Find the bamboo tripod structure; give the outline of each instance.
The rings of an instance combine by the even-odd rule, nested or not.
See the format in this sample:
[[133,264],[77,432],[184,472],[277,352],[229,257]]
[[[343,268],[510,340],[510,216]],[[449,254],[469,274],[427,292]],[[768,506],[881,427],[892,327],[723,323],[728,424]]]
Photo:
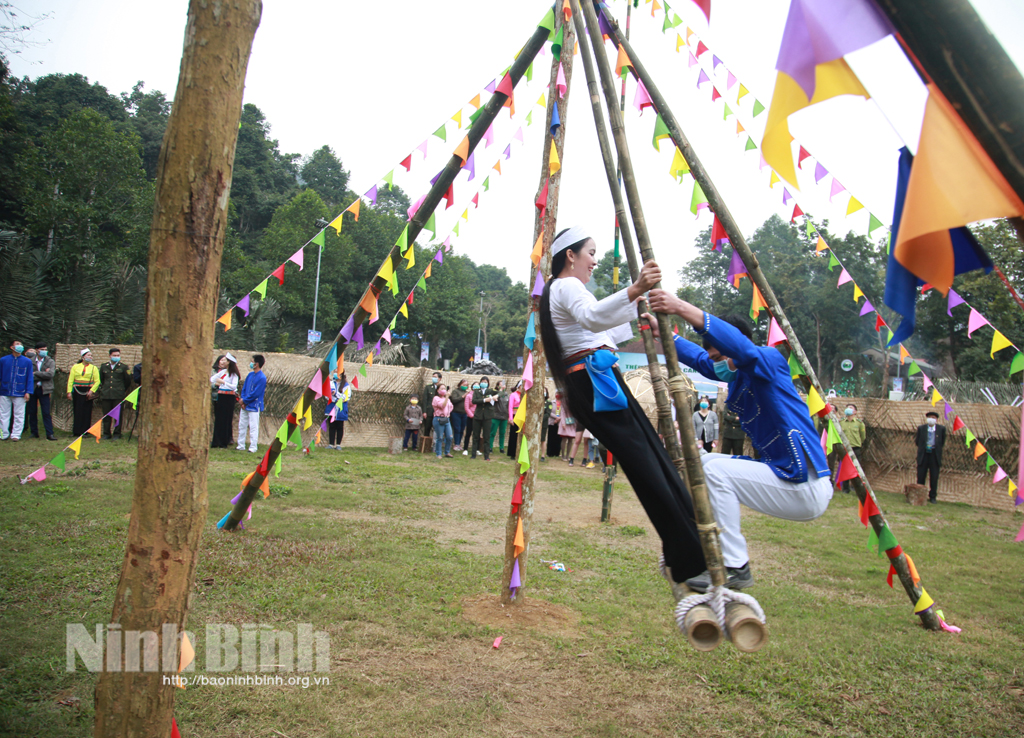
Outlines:
[[[644,85],[669,131],[672,139],[686,161],[694,178],[707,197],[710,208],[719,218],[732,245],[739,255],[752,281],[760,291],[785,335],[792,351],[805,371],[808,383],[824,398],[824,393],[811,364],[782,308],[759,266],[758,261],[713,183],[682,131],[665,100],[628,42],[619,31],[617,23],[605,9],[605,17],[611,30],[611,40],[624,48],[634,68],[634,73]],[[862,468],[839,424],[840,419],[834,408],[829,408],[829,419],[833,421],[843,444],[843,455],[849,455],[860,475],[851,481],[860,500],[864,504],[869,497],[877,504],[877,498],[867,481]],[[923,590],[913,579],[904,554],[900,554],[890,560],[912,603],[917,605]],[[926,629],[941,630],[935,606],[918,613]],[[869,521],[877,535],[888,525],[883,514],[871,515]],[[592,23],[597,29],[596,13]]]
[[[666,314],[656,314],[663,342],[669,379],[667,392],[662,379],[653,337],[649,331],[641,331],[651,371],[651,379],[658,405],[659,421],[670,457],[687,482],[693,501],[699,534],[713,588],[721,590],[726,583],[726,574],[718,538],[718,531],[703,475],[703,470],[692,427],[686,420],[688,406],[678,359],[672,344],[672,326]],[[620,111],[616,103],[611,69],[604,48],[593,0],[585,0],[582,4],[599,72],[633,224],[644,262],[653,260],[654,256],[638,191]],[[582,29],[583,21],[577,10],[574,14],[581,41],[580,46],[588,81],[600,145],[633,280],[637,279],[639,267],[614,173],[587,42]],[[767,631],[763,623],[746,604],[729,603],[722,625],[737,647],[746,651],[759,650],[767,640]],[[695,647],[709,650],[717,645],[722,633],[713,633],[709,624],[718,620],[701,609],[689,609],[688,622],[680,624]],[[669,393],[680,418],[678,438],[672,423]],[[646,311],[646,302],[637,306],[641,314]],[[579,7],[579,0],[573,0],[573,6]]]

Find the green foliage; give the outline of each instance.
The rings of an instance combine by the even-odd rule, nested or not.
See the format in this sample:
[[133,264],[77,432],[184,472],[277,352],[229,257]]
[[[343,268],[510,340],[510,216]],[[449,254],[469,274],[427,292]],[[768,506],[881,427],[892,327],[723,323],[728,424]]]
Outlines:
[[297,154],[282,155],[279,151],[277,141],[269,138],[270,126],[260,109],[248,102],[243,107],[236,149],[232,179],[231,199],[235,206],[235,219],[232,224],[247,243],[253,241],[270,222],[276,209],[285,203],[298,189],[296,164]]
[[332,213],[340,210],[347,193],[348,172],[344,170],[341,164],[330,147],[324,145],[304,161],[300,174],[302,180],[305,186],[318,193]]

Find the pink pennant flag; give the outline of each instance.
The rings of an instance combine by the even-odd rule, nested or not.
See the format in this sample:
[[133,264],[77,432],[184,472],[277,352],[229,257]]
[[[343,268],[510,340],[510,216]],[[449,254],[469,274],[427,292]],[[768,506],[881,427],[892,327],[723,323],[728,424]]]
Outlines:
[[407,210],[407,220],[411,221],[418,211],[420,207],[423,203],[425,201],[426,195],[423,195],[416,200]]
[[375,206],[377,199],[377,187],[375,184],[371,189],[364,194],[364,198],[365,197],[370,200],[371,204]]
[[323,396],[322,388],[323,384],[322,371],[318,368],[314,377],[308,386],[308,388],[314,391],[315,398],[319,398]]
[[950,289],[948,294],[947,307],[947,313],[949,317],[953,317],[951,312],[952,308],[965,303],[965,300],[958,295],[953,289]]
[[633,103],[635,108],[642,114],[645,108],[650,107],[654,108],[652,100],[642,81],[639,81]]
[[763,156],[763,155],[760,156],[759,171],[763,171],[764,166],[765,167],[769,165]]
[[486,92],[494,93],[496,88],[496,79],[492,79],[492,81],[484,88]]
[[447,236],[443,243],[443,244],[447,249],[448,253],[449,251],[449,254],[453,247],[451,240],[451,235]]
[[1015,538],[1015,542],[1020,542],[1024,541],[1024,523]]
[[533,373],[533,364],[532,351],[527,353],[528,355],[522,377],[523,386],[527,392],[534,385]]
[[416,147],[422,154],[424,159],[426,159],[427,155],[428,140],[424,140],[420,145]]
[[789,200],[792,199],[792,196],[784,186],[783,199],[783,204],[788,205]]
[[382,337],[383,340],[390,344],[392,343],[392,339],[389,328],[386,328]]
[[45,471],[45,466],[38,469],[30,474],[23,480],[21,480],[21,483],[24,484],[30,480],[38,481],[40,482],[45,481],[47,477]]
[[248,294],[244,297],[235,306],[244,310],[244,314],[248,317],[250,314],[250,295]]
[[524,141],[522,126],[520,126],[515,133],[513,138],[517,140],[523,145]]
[[822,431],[821,441],[821,445],[823,452],[828,453],[827,448],[827,428]]
[[738,81],[734,75],[730,70],[727,77],[727,90],[730,90]]
[[299,266],[300,270],[303,270],[303,264],[304,258],[303,249],[301,248],[288,258],[288,261],[291,261]]
[[697,87],[700,88],[701,84],[705,82],[709,82],[711,80],[706,73],[702,68],[698,77],[697,83]]
[[853,280],[849,274],[845,268],[843,268],[840,276],[837,283],[837,288],[842,285]]
[[928,376],[922,372],[923,382],[923,390],[927,390],[933,386],[932,382]]
[[560,62],[556,79],[556,87],[559,98],[563,97],[567,89],[567,85],[563,66]]
[[875,310],[869,300],[865,300],[865,302],[860,312],[860,316],[863,316]]
[[993,478],[993,483],[997,483],[1005,479],[1006,479],[1007,475],[1001,466],[997,466],[997,470]]
[[492,122],[488,127],[483,136],[486,143],[485,148],[486,148],[493,144],[494,138],[494,127]]
[[820,163],[816,163],[815,170],[815,184],[819,183],[823,178],[829,174],[826,168],[821,165]]
[[833,197],[841,192],[845,191],[845,187],[834,177],[833,178],[830,193],[830,203]]
[[692,68],[694,66],[698,64],[698,60],[694,55],[692,51],[689,52],[688,68]]
[[984,325],[990,325],[986,318],[979,313],[972,307],[970,313],[968,325],[968,336],[971,337],[972,333]]
[[538,269],[537,272],[534,286],[532,291],[531,296],[537,297],[543,294],[544,285],[544,281],[542,273],[540,269]]
[[768,339],[768,346],[772,347],[787,340],[784,332],[779,325],[774,317],[771,317]]

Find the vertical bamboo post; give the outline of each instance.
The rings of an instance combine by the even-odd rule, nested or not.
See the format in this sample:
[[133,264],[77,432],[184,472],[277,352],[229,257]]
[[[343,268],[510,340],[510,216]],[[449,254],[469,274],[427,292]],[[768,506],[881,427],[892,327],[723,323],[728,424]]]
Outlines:
[[[697,449],[692,425],[685,421],[686,396],[681,384],[673,385],[673,379],[682,377],[677,356],[671,345],[672,325],[665,314],[657,314],[657,319],[660,331],[668,347],[664,353],[668,370],[670,388],[680,419],[681,455],[671,456],[681,474],[685,472],[693,500],[698,529],[713,586],[724,586],[727,581],[714,517],[704,480],[702,466]],[[628,202],[642,258],[646,261],[654,258],[624,132],[621,113],[615,103],[615,96],[610,65],[604,50],[602,37],[593,0],[586,0],[583,4],[587,28],[593,46],[622,174]],[[678,454],[679,444],[673,432],[664,437],[670,454]],[[659,415],[668,412],[670,428],[670,409],[662,410],[659,400]]]
[[[540,182],[537,197],[547,182],[549,184],[544,218],[537,210],[535,222],[534,243],[539,236],[543,239],[543,250],[539,264],[532,269],[528,286],[531,290],[539,270],[544,280],[550,278],[551,267],[550,248],[556,229],[561,173],[550,174],[549,155],[553,143],[560,162],[565,161],[563,156],[568,103],[571,86],[575,34],[571,25],[564,22],[561,13],[555,13],[556,31],[561,25],[563,32],[563,45],[559,57],[553,56],[550,73]],[[534,384],[522,400],[527,406],[525,421],[517,442],[527,445],[530,465],[525,474],[522,486],[522,503],[517,513],[510,512],[506,522],[504,558],[502,576],[501,602],[506,605],[523,602],[520,588],[514,600],[509,585],[515,562],[514,538],[520,519],[522,523],[525,549],[518,557],[520,581],[526,581],[537,472],[541,454],[540,441],[544,410],[544,389],[546,378],[546,363],[545,350],[539,334],[539,298],[531,298],[530,307],[538,328],[533,350]],[[555,86],[560,63],[564,71],[566,90],[560,101]],[[551,134],[551,122],[556,104],[558,108],[561,124],[555,134]],[[515,462],[513,480],[518,482],[520,466]],[[528,348],[524,353],[524,362],[529,353]]]
[[[453,154],[429,191],[420,207],[407,226],[407,239],[410,249],[426,222],[462,169],[462,158]],[[220,524],[223,530],[234,530],[242,520],[269,471],[283,450],[283,445],[276,437],[270,445],[266,475],[258,469],[242,492],[233,508]],[[548,38],[548,28],[538,27],[507,71],[514,89]],[[468,153],[472,153],[508,98],[502,92],[495,92],[482,109],[482,113],[467,131]],[[361,305],[362,299],[349,316],[354,331],[370,316]],[[378,274],[373,276],[363,298],[371,291],[379,295],[386,286],[386,280]],[[402,257],[397,242],[388,255],[396,266]],[[304,406],[310,406],[315,398],[314,390],[307,388],[303,394]],[[301,419],[290,416],[288,420],[287,437],[291,436]],[[348,340],[339,335],[331,346],[338,346],[340,356]],[[322,376],[329,376],[329,366],[326,357],[319,366]]]
[[[662,95],[627,40],[623,38],[614,19],[605,11],[613,42],[623,46],[639,78],[644,84],[669,131],[673,141],[682,153],[695,179],[707,198],[710,208],[719,218],[734,248],[739,254],[752,281],[758,288],[785,334],[792,350],[807,373],[807,379],[823,398],[824,393],[811,364],[762,271],[757,260],[725,203],[682,131]],[[839,424],[839,416],[833,409],[828,416],[836,425],[846,453],[850,455],[860,475],[858,479],[853,480],[853,485],[863,503],[869,496],[878,502],[848,441]],[[923,591],[913,581],[903,553],[891,561],[911,601],[916,604]],[[939,630],[940,626],[933,607],[918,614],[928,629]],[[887,525],[884,516],[880,514],[869,519],[877,535]]]

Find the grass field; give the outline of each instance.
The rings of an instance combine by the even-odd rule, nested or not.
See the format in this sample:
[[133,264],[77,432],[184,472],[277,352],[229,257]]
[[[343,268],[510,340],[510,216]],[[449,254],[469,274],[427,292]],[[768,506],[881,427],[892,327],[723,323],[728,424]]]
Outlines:
[[[887,560],[866,549],[867,533],[857,520],[855,499],[838,493],[824,517],[808,525],[778,521],[746,511],[745,523],[757,585],[750,590],[768,613],[771,641],[759,654],[743,655],[727,644],[706,655],[691,650],[673,625],[671,592],[656,570],[658,540],[624,478],[619,477],[611,524],[600,524],[600,474],[550,460],[542,467],[523,608],[501,609],[496,603],[512,471],[505,455],[486,462],[355,449],[303,457],[291,450],[268,500],[258,500],[247,532],[221,535],[213,528],[255,461],[249,454],[217,450],[211,454],[209,529],[204,535],[189,629],[202,634],[207,623],[263,623],[294,632],[297,622],[331,634],[330,685],[304,687],[194,686],[178,693],[176,716],[183,735],[216,738],[367,736],[911,736],[915,737],[1024,735],[1024,547],[1012,542],[1021,516],[951,504],[912,508],[897,495],[880,493],[882,506],[902,546],[913,556],[929,592],[962,635],[924,632],[903,591],[886,587]],[[40,485],[17,482],[55,452],[53,443],[0,444],[0,735],[42,738],[91,735],[94,676],[83,670],[65,671],[65,625],[106,623],[126,541],[135,457],[134,443],[87,443],[81,459]],[[539,559],[559,559],[572,571],[560,574],[540,564]]]

